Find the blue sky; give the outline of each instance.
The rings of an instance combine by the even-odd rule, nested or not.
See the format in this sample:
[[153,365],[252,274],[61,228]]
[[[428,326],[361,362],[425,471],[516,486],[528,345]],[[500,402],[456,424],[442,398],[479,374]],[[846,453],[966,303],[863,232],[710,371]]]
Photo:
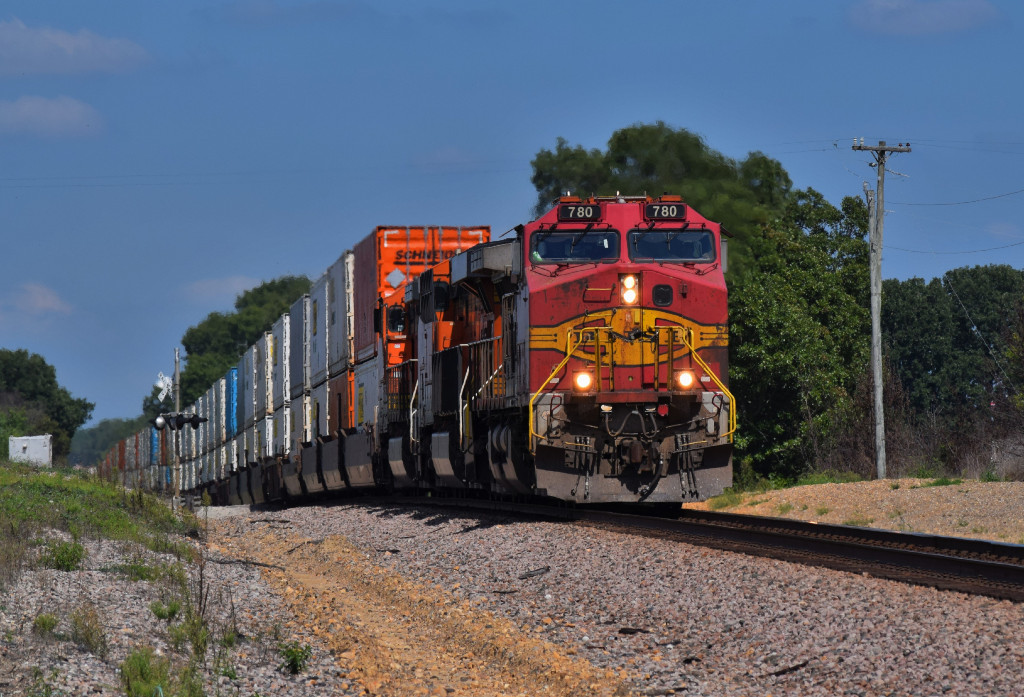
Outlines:
[[230,311],[236,293],[283,274],[317,275],[377,224],[489,224],[497,234],[527,220],[536,196],[530,181],[532,156],[561,137],[589,148],[603,148],[616,128],[659,120],[700,133],[710,146],[738,159],[757,149],[780,160],[798,187],[814,187],[835,203],[876,181],[869,154],[851,152],[852,139],[912,143],[913,153],[892,157],[886,183],[884,276],[932,278],[955,266],[996,263],[1024,266],[1024,94],[1018,73],[1024,62],[1024,4],[1014,0],[728,0],[538,1],[179,0],[175,2],[7,0],[0,11],[0,347],[36,351],[57,367],[60,384],[96,403],[94,419],[135,416],[159,371],[169,373],[182,332],[212,311]]

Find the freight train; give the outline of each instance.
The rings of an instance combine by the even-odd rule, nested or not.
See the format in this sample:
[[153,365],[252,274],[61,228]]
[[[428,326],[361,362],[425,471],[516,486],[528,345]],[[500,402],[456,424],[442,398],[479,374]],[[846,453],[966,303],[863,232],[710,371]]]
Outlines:
[[295,499],[341,491],[429,492],[558,500],[580,504],[684,502],[715,496],[731,483],[736,412],[728,384],[727,292],[724,278],[727,232],[676,196],[562,198],[543,216],[491,241],[489,227],[380,227],[339,257],[214,386],[182,413],[194,423],[180,431],[146,429],[109,451],[102,467],[129,485],[209,495],[214,502],[236,504]]

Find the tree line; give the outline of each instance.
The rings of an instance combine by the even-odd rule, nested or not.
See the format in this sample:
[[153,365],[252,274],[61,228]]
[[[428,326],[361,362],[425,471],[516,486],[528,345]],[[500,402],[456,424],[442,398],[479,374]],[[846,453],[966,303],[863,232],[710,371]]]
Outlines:
[[[846,197],[836,205],[811,188],[797,190],[780,162],[757,151],[735,160],[709,147],[698,134],[659,123],[631,125],[612,134],[606,149],[583,149],[559,137],[553,149],[542,148],[531,162],[537,197],[533,213],[544,212],[566,190],[580,195],[678,193],[705,216],[722,223],[732,234],[729,274],[730,387],[737,399],[736,471],[738,483],[748,485],[760,478],[790,479],[816,469],[852,470],[869,477],[875,470],[869,346],[868,213],[860,197]],[[886,280],[883,287],[882,322],[890,476],[919,472],[982,473],[990,466],[992,444],[1020,432],[1024,397],[1024,273],[1005,265],[956,268],[939,279]],[[213,313],[185,332],[186,366],[182,375],[182,404],[191,403],[241,355],[309,286],[309,278],[286,276],[239,295],[232,313]],[[156,390],[144,400],[142,417],[106,421],[76,438],[76,450],[87,460],[172,405],[156,401]]]
[[[559,194],[677,193],[708,218],[721,222],[732,234],[729,274],[730,387],[737,400],[736,473],[738,484],[749,485],[759,478],[792,479],[812,470],[833,469],[871,475],[874,471],[874,428],[871,395],[867,209],[861,198],[846,197],[836,206],[813,189],[796,190],[781,163],[757,151],[738,161],[712,149],[697,134],[660,123],[630,125],[612,134],[606,150],[587,150],[558,138],[554,149],[542,149],[532,161],[537,213],[547,209]],[[883,286],[882,331],[885,368],[889,474],[953,472],[983,476],[992,465],[992,444],[1011,440],[1021,431],[1024,379],[1024,273],[1003,264],[954,269],[939,279],[886,280]],[[1003,475],[1024,477],[1024,468]]]

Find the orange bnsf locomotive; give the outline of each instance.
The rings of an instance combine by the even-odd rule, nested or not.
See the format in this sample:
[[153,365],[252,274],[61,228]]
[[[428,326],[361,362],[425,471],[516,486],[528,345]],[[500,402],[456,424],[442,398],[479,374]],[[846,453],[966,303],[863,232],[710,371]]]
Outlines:
[[[472,239],[457,228],[378,229],[372,236],[339,259],[325,277],[289,316],[290,330],[277,327],[244,357],[238,369],[255,377],[238,379],[237,428],[200,425],[205,445],[188,444],[182,457],[181,489],[233,504],[295,498],[337,490],[456,491],[549,498],[580,503],[670,503],[714,497],[732,482],[731,452],[736,415],[727,380],[728,342],[723,230],[674,196],[563,198],[543,217],[515,229],[515,237],[491,242],[485,228]],[[384,264],[387,231],[405,248]],[[205,417],[204,405],[217,423],[216,394],[193,411]],[[292,377],[275,374],[277,365],[292,365]]]

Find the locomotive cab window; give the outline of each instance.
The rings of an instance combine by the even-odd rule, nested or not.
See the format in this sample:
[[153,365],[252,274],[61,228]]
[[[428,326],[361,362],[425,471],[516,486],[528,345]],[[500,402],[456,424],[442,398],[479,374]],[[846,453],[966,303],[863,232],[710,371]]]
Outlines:
[[534,263],[542,264],[547,263],[563,264],[570,263],[587,263],[617,261],[619,257],[619,231],[605,229],[601,230],[580,229],[576,230],[541,231],[534,233],[530,241],[530,260]]
[[666,228],[644,230],[632,230],[629,234],[629,255],[631,260],[638,261],[696,263],[707,263],[715,261],[716,257],[713,232],[704,229]]

